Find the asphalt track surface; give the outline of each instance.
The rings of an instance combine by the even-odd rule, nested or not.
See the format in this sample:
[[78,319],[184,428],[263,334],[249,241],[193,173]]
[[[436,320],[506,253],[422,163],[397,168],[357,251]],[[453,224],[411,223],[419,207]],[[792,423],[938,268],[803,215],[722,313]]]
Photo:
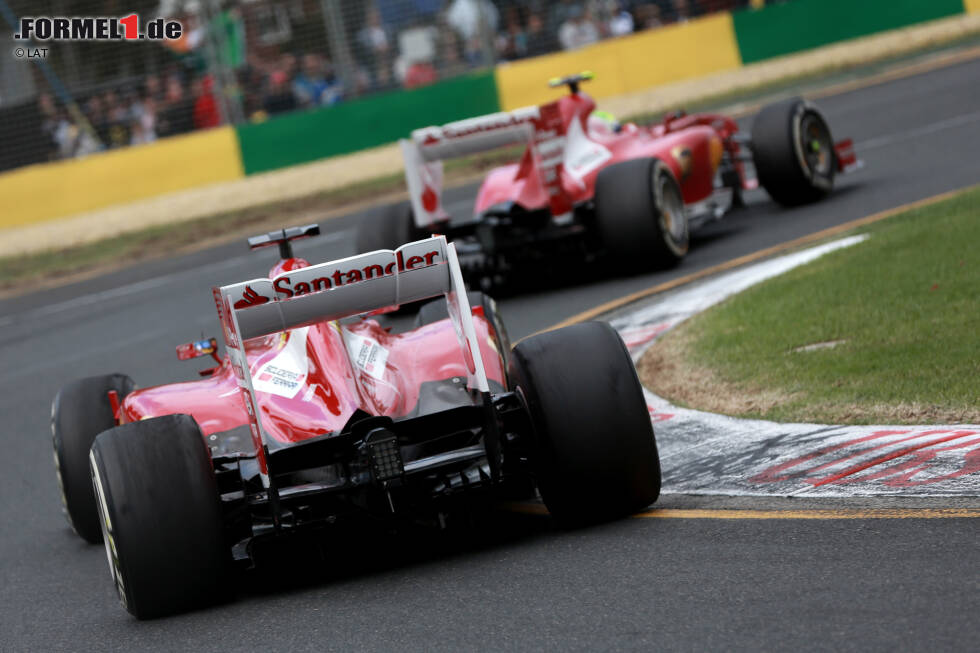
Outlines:
[[[176,361],[174,344],[217,332],[210,286],[265,275],[275,253],[248,254],[240,243],[146,264],[113,274],[0,302],[0,412],[3,416],[0,489],[0,650],[448,650],[607,649],[733,650],[972,650],[980,639],[977,519],[791,520],[631,519],[576,532],[554,530],[545,516],[503,513],[468,538],[421,535],[348,544],[324,563],[243,580],[236,603],[146,624],[131,619],[116,602],[101,547],[87,546],[69,532],[60,513],[50,454],[49,405],[60,384],[71,378],[122,370],[143,386],[191,378],[198,365]],[[601,278],[504,300],[503,311],[514,340],[610,299],[887,208],[980,182],[980,61],[973,61],[819,100],[837,137],[852,136],[867,168],[839,181],[837,193],[821,204],[786,212],[759,193],[749,195],[750,207],[710,227],[696,239],[689,257],[676,270],[627,278]],[[296,247],[299,254],[318,262],[352,253],[352,226],[360,216],[352,215],[324,224],[331,234]],[[723,505],[725,500],[669,495],[662,503],[679,507]],[[449,193],[453,210],[466,211],[476,189],[468,187]]]

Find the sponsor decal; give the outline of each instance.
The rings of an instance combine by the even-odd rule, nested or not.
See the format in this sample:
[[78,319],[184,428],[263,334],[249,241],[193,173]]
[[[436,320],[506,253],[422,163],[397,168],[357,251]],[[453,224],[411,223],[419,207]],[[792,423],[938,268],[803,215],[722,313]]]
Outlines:
[[671,155],[675,160],[680,171],[680,181],[686,180],[690,175],[693,165],[693,157],[691,149],[686,146],[678,145],[671,149]]
[[[280,301],[373,279],[377,279],[409,271],[420,269],[445,262],[445,254],[442,248],[429,241],[423,241],[400,249],[392,253],[381,251],[355,257],[346,261],[325,263],[283,273],[270,280],[275,300]],[[233,303],[235,310],[246,309],[266,303],[271,299],[255,290],[250,284],[246,284],[239,299]],[[268,285],[266,280],[252,282],[255,286]],[[352,261],[358,264],[351,266]]]
[[389,350],[373,339],[344,330],[344,337],[352,364],[357,368],[376,379],[382,379],[386,369]]
[[571,120],[566,138],[566,146],[563,162],[564,169],[575,178],[580,179],[601,166],[612,157],[611,151],[588,138],[585,134],[579,120]]
[[440,127],[430,127],[417,130],[413,133],[413,138],[423,147],[437,144],[449,139],[455,139],[483,132],[493,131],[504,128],[523,125],[535,121],[539,115],[538,107],[528,107],[508,112],[502,112],[465,120],[449,123]]
[[439,201],[439,197],[435,190],[429,186],[426,185],[422,193],[421,198],[422,205],[426,211],[431,212],[429,213],[435,212],[438,207]]
[[259,305],[268,302],[269,298],[259,294],[248,285],[246,286],[241,299],[235,302],[234,307],[236,309],[241,309]]
[[308,331],[308,326],[288,332],[286,343],[275,357],[264,363],[252,374],[252,385],[254,390],[289,398],[293,398],[303,386],[308,374],[308,360],[306,348]]

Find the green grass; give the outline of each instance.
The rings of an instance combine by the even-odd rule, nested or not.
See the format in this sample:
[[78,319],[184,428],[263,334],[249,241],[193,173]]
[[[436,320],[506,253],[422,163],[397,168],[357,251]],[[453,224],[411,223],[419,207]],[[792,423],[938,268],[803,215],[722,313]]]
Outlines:
[[[903,214],[860,230],[871,235],[865,242],[833,253],[748,290],[691,320],[677,335],[693,365],[707,368],[728,392],[767,393],[783,398],[764,410],[750,409],[735,414],[785,421],[874,422],[883,418],[900,422],[920,422],[940,418],[973,417],[980,415],[980,189],[973,189],[948,200]],[[843,340],[837,347],[808,351],[795,351],[804,345]]]

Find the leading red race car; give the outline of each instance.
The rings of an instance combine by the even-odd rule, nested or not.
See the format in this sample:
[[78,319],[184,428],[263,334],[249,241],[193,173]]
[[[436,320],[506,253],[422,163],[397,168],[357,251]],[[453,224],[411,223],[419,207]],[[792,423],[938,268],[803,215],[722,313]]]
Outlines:
[[[139,389],[121,373],[79,380],[62,387],[52,406],[52,425],[55,465],[68,521],[85,540],[105,543],[112,577],[123,605],[138,618],[153,617],[216,601],[229,593],[228,572],[236,565],[255,565],[257,547],[298,536],[332,537],[344,523],[441,522],[455,511],[471,509],[471,499],[533,495],[535,485],[552,515],[568,521],[602,520],[637,510],[657,500],[661,471],[651,421],[631,359],[618,335],[606,323],[590,322],[533,336],[511,348],[494,302],[480,292],[466,293],[454,246],[441,236],[314,266],[292,255],[290,240],[319,232],[314,226],[284,230],[249,240],[252,246],[279,245],[282,258],[266,277],[213,289],[227,353],[219,358],[215,338],[177,347],[181,359],[211,354],[219,363],[198,380]],[[394,335],[366,314],[442,295],[420,309],[414,330]]]
[[[551,81],[552,86],[568,85],[570,93],[554,102],[416,130],[401,143],[411,207],[397,207],[363,222],[357,238],[360,251],[393,246],[429,233],[444,233],[458,244],[468,282],[485,290],[507,279],[519,266],[559,255],[581,261],[607,256],[630,270],[675,264],[687,253],[690,231],[720,217],[741,202],[742,191],[762,186],[776,201],[788,206],[819,200],[832,190],[835,174],[859,166],[849,139],[834,144],[827,122],[813,103],[797,98],[766,106],[755,119],[750,137],[741,132],[733,118],[714,114],[672,114],[648,128],[631,123],[620,124],[596,110],[596,103],[578,87],[592,75],[585,73]],[[518,143],[527,144],[520,162],[491,170],[479,190],[472,217],[450,216],[442,204],[442,160]]]

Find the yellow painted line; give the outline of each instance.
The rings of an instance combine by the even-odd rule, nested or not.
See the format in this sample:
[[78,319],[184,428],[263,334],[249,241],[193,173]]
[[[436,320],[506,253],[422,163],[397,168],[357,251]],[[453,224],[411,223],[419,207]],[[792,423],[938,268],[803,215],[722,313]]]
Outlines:
[[802,510],[734,510],[712,509],[653,509],[634,515],[635,518],[670,519],[694,519],[803,520],[889,519],[980,518],[980,509],[953,509],[941,508],[939,509],[824,509]]
[[[747,520],[838,520],[861,519],[930,519],[953,518],[980,518],[980,508],[919,508],[865,509],[815,509],[771,510],[735,509],[696,509],[654,508],[631,516],[640,519],[686,519]],[[505,505],[507,511],[533,515],[547,515],[548,511],[543,504],[514,503]]]
[[929,206],[980,187],[979,184],[967,188],[950,191],[888,209],[862,218],[857,219],[730,260],[720,264],[644,289],[631,293],[570,317],[542,331],[548,331],[585,321],[590,320],[644,298],[667,291],[700,279],[707,277],[796,248],[829,238],[847,231],[888,218],[905,211]]
[[973,13],[980,12],[980,0],[965,0],[964,4],[965,8],[968,13]]

